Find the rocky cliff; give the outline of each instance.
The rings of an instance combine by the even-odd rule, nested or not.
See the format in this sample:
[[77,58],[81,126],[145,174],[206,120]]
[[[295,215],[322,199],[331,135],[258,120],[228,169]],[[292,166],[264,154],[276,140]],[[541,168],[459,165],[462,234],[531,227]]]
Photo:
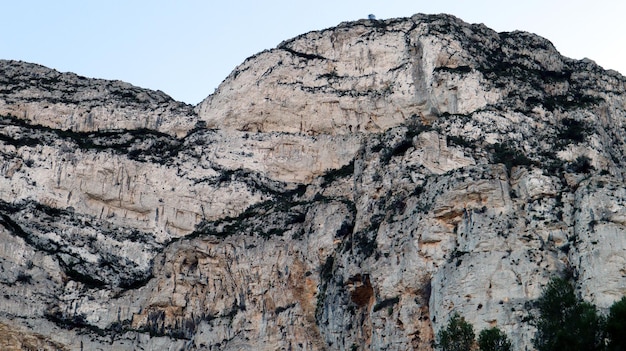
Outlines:
[[350,22],[297,37],[247,59],[228,76],[215,93],[195,107],[176,102],[162,93],[138,88],[122,82],[89,79],[22,62],[0,61],[0,345],[2,349],[97,350],[283,350],[432,349],[434,336],[453,312],[461,313],[477,330],[496,325],[510,336],[516,350],[532,349],[534,303],[550,276],[570,276],[581,296],[604,309],[626,294],[626,94],[626,78],[586,60],[579,61],[562,57],[548,40],[523,32],[501,33],[445,15],[416,15],[410,18]]

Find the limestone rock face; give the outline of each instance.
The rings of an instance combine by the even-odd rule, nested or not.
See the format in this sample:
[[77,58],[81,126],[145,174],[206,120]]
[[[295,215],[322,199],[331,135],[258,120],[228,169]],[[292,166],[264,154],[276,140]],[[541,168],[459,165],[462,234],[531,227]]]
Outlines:
[[136,87],[124,82],[90,79],[70,73],[61,73],[42,66],[21,62],[1,60],[0,65],[0,115],[11,115],[35,124],[57,129],[85,132],[115,129],[150,129],[173,135],[183,136],[194,127],[196,119],[191,106],[175,101],[161,91],[152,91]]
[[626,189],[624,175],[626,128],[626,78],[586,60],[578,61],[562,57],[547,40],[524,32],[501,33],[445,15],[416,15],[410,18],[356,21],[302,35],[252,57],[236,68],[215,93],[193,109],[162,94],[122,83],[85,78],[22,62],[0,61],[0,347],[4,349],[173,350],[351,350],[355,349],[432,350],[434,338],[453,312],[463,315],[477,330],[497,326],[508,334],[515,350],[531,350],[535,328],[528,322],[536,312],[533,303],[551,277],[568,275],[582,297],[604,310],[626,293]]
[[206,121],[208,126],[240,130],[265,132],[272,131],[312,134],[345,134],[357,132],[376,133],[401,124],[415,116],[425,118],[442,113],[469,113],[498,100],[499,93],[480,84],[481,75],[474,72],[444,80],[437,76],[435,69],[465,67],[475,63],[469,54],[462,51],[462,44],[449,35],[445,37],[430,35],[429,18],[417,16],[409,20],[367,21],[344,23],[335,28],[305,34],[282,43],[275,49],[259,53],[236,68],[215,93],[200,103],[196,109],[200,119]]

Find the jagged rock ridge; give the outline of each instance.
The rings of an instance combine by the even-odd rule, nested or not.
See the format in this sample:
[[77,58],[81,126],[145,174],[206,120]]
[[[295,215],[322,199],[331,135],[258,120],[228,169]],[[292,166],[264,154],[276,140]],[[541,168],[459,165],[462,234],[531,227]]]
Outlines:
[[21,62],[0,61],[0,150],[2,158],[0,185],[0,300],[0,333],[7,338],[3,348],[78,349],[315,349],[432,349],[432,339],[452,311],[462,314],[478,329],[497,325],[512,338],[515,350],[531,349],[533,302],[551,275],[569,273],[582,296],[604,309],[626,293],[625,262],[626,189],[624,182],[626,78],[586,60],[562,58],[548,40],[523,32],[501,33],[445,15],[416,15],[410,18],[356,21],[302,35],[252,57],[236,68],[215,93],[193,109],[159,93],[116,82],[88,79]]

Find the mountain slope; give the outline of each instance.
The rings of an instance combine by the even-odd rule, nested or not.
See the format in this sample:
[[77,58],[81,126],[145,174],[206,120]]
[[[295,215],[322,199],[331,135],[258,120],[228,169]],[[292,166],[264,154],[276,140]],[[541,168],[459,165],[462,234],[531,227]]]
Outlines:
[[496,325],[510,336],[516,349],[529,348],[534,330],[529,320],[535,312],[532,303],[552,275],[570,276],[582,296],[605,309],[626,293],[626,210],[625,163],[626,78],[586,60],[578,61],[562,57],[547,40],[524,32],[501,33],[445,15],[416,15],[410,18],[356,21],[299,36],[245,60],[210,97],[193,109],[159,93],[116,82],[88,79],[21,62],[0,61],[0,150],[2,157],[0,188],[1,333],[11,340],[4,348],[130,349],[431,349],[434,336],[453,311],[462,314],[477,330]]

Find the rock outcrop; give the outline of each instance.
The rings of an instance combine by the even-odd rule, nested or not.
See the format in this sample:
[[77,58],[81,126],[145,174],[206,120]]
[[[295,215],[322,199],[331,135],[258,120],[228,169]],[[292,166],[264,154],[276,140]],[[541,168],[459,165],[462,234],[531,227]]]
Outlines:
[[515,350],[532,349],[534,302],[551,276],[569,276],[582,297],[604,309],[626,294],[626,143],[626,78],[589,61],[563,58],[547,40],[524,32],[501,33],[445,15],[417,15],[408,18],[351,22],[296,37],[246,60],[210,96],[193,109],[162,94],[122,83],[85,78],[22,62],[0,61],[0,346],[4,349],[132,350],[139,349],[204,350],[433,349],[433,338],[454,311],[462,315],[478,330],[496,325],[510,336]]
[[42,66],[16,61],[3,61],[0,70],[0,86],[2,86],[0,101],[0,115],[11,115],[37,125],[63,130],[70,130],[78,132],[87,132],[116,129],[123,130],[149,129],[181,137],[194,127],[196,119],[191,106],[175,101],[161,91],[153,91],[136,87],[124,82],[85,78],[71,73],[61,73]]

